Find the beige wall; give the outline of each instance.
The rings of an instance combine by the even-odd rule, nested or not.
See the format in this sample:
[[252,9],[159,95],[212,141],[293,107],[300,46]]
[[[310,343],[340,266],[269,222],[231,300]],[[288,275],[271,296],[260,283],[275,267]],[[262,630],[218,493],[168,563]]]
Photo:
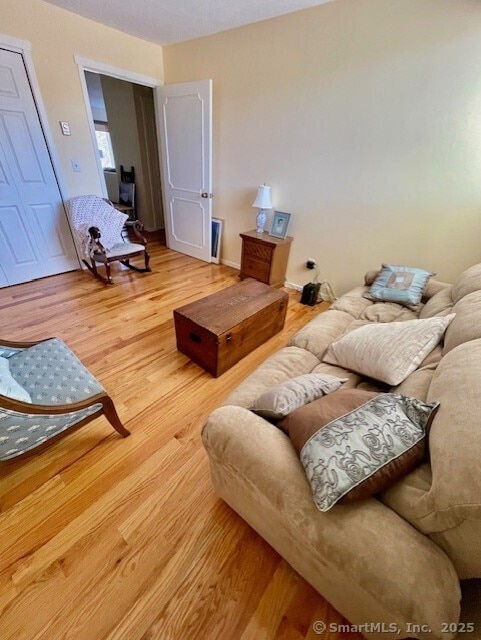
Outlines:
[[302,267],[307,257],[316,258],[323,276],[330,280],[338,293],[359,282],[361,273],[385,260],[434,269],[440,278],[451,280],[463,267],[481,260],[481,3],[477,0],[339,0],[322,6],[193,41],[164,48],[166,83],[213,78],[214,90],[214,215],[225,219],[223,259],[240,262],[240,231],[254,228],[255,212],[251,206],[259,183],[271,184],[275,209],[294,213],[289,233],[295,237],[288,270],[288,280],[302,284],[312,275]]
[[[60,168],[66,185],[68,197],[88,193],[101,194],[101,188],[77,66],[74,60],[75,55],[163,80],[163,64],[161,47],[106,27],[38,0],[0,0],[0,34],[29,40],[32,45],[32,56],[41,92],[60,162]],[[62,119],[70,122],[72,135],[67,137],[61,135],[59,123]],[[71,166],[71,159],[79,160],[82,169],[81,173],[74,173]]]

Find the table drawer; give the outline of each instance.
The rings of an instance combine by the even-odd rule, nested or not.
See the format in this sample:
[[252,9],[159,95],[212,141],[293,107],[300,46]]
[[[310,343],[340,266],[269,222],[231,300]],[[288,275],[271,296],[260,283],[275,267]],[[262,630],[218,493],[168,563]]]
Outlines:
[[245,241],[244,246],[244,251],[245,255],[250,256],[260,261],[266,262],[270,263],[272,258],[272,247],[260,243],[254,242]]
[[268,283],[269,279],[270,269],[270,264],[248,255],[244,255],[242,265],[242,277],[252,277],[257,279],[263,282]]

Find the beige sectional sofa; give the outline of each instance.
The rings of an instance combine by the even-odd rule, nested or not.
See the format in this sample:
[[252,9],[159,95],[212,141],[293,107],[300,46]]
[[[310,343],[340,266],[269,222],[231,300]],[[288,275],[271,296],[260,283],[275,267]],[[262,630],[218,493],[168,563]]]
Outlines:
[[[387,637],[449,638],[455,636],[460,613],[460,579],[481,577],[481,263],[468,269],[451,285],[430,279],[420,311],[414,312],[397,304],[373,302],[362,296],[368,286],[356,288],[338,299],[327,312],[319,314],[291,339],[290,344],[268,359],[229,396],[224,405],[212,413],[204,426],[203,441],[209,457],[214,490],[264,538],[353,625],[361,625],[365,637]],[[382,494],[354,504],[338,505],[323,514],[316,508],[303,469],[288,437],[272,424],[245,408],[263,391],[283,381],[308,372],[324,372],[349,378],[345,386],[377,389],[373,381],[320,361],[328,345],[348,330],[367,322],[387,322],[446,315],[454,312],[456,316],[447,329],[444,340],[395,391],[429,402],[440,401],[440,408],[433,421],[429,439],[430,463],[425,463]],[[366,286],[371,284],[377,272],[366,274]]]

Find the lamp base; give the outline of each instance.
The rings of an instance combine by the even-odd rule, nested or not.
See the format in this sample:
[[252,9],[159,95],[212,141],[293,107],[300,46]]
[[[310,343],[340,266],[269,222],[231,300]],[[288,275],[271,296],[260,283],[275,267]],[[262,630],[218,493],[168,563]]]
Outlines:
[[265,210],[260,209],[257,215],[256,220],[257,227],[256,230],[257,233],[263,233],[267,217]]

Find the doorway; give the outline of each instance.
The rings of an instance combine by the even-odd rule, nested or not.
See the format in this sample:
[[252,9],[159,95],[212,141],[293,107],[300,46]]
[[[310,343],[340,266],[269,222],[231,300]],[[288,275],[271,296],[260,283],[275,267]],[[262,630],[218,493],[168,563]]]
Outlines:
[[[146,140],[154,138],[161,149],[162,198],[165,223],[165,240],[169,248],[211,263],[212,175],[212,80],[207,80],[167,85],[156,79],[78,56],[73,56],[77,63],[87,111],[89,115],[93,148],[98,149],[97,137],[87,87],[85,71],[101,75],[101,84],[105,76],[154,89],[155,102],[153,112],[155,117],[148,120],[153,129],[145,135]],[[104,197],[108,197],[100,156],[97,152],[95,156],[101,179]]]
[[[164,222],[158,148],[156,128],[153,91],[151,87],[141,85],[104,74],[84,70],[86,84],[97,148],[101,166],[101,177],[104,181],[107,197],[114,203],[123,203],[122,196],[124,185],[123,176],[129,175],[130,190],[134,195],[131,214],[142,222],[146,231],[158,231],[164,229]],[[136,185],[132,191],[132,181]]]

